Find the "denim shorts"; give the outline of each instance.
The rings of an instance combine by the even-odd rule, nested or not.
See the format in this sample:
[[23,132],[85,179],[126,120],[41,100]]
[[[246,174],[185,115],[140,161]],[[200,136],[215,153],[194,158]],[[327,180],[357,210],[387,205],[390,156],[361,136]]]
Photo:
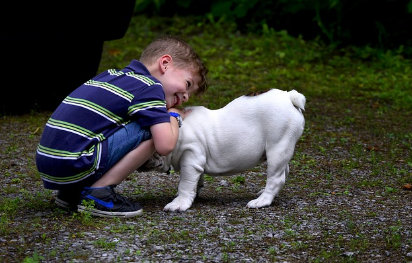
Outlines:
[[137,147],[141,143],[146,140],[151,139],[151,134],[149,128],[141,128],[137,122],[131,122],[107,138],[108,150],[107,161],[104,168],[96,170],[95,173],[90,176],[84,180],[77,183],[62,186],[59,190],[68,190],[72,192],[81,191],[85,186],[89,187],[93,184],[98,180],[128,153]]
[[131,122],[124,127],[124,128],[119,130],[111,136],[107,138],[108,142],[108,154],[107,163],[104,170],[100,170],[96,171],[94,178],[97,180],[98,179],[109,170],[118,162],[128,153],[134,149],[142,142],[146,140],[151,139],[151,134],[149,128],[143,128],[136,122]]

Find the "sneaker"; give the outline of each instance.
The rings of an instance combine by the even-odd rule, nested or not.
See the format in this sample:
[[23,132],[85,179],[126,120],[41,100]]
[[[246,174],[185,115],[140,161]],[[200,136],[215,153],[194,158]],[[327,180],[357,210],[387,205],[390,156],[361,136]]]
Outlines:
[[146,172],[154,170],[162,170],[162,169],[164,165],[164,157],[161,156],[156,152],[141,166],[136,170],[139,172]]
[[80,192],[78,191],[72,190],[74,191],[63,190],[59,190],[55,199],[55,203],[56,205],[66,209],[75,210],[76,210],[80,199]]
[[[137,204],[131,202],[114,191],[114,186],[110,186],[106,187],[95,188],[85,187],[78,205],[78,212],[88,212],[93,215],[103,217],[119,217],[123,218],[137,216],[142,214],[143,210],[141,206]],[[91,207],[83,203],[83,201],[89,202],[93,199],[94,203]]]

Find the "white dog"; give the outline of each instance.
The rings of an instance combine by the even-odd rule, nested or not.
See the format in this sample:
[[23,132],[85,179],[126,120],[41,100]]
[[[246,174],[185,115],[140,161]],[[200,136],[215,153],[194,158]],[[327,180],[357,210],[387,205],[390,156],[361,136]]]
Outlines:
[[267,176],[266,187],[259,192],[260,196],[246,204],[250,208],[257,208],[269,206],[284,184],[289,171],[289,162],[293,156],[295,145],[303,133],[305,122],[302,112],[306,102],[305,96],[294,90],[288,92],[275,89],[259,94],[251,94],[237,98],[221,109],[211,110],[201,106],[187,107],[193,111],[185,118],[179,133],[179,140],[173,152],[165,157],[155,156],[151,158],[163,158],[159,160],[151,160],[147,162],[162,164],[158,169],[168,171],[171,165],[175,171],[180,173],[180,178],[177,197],[164,207],[164,211],[184,211],[190,208],[203,183],[204,173],[213,176],[220,176],[233,175],[254,167],[263,161],[267,161]]

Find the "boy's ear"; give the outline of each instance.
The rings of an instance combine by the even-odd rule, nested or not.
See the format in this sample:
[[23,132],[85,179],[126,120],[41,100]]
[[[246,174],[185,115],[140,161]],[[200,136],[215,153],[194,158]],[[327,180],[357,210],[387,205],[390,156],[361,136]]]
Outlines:
[[166,54],[161,57],[159,62],[160,62],[160,70],[163,74],[168,68],[168,67],[172,65],[172,57],[170,55]]

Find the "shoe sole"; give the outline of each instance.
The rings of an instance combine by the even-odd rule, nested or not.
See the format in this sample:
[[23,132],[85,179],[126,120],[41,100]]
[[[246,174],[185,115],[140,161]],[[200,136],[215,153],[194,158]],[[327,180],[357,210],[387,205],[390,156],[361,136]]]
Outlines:
[[65,209],[69,209],[71,211],[76,211],[77,209],[77,204],[75,204],[71,205],[71,204],[56,197],[55,200],[55,204],[60,207]]
[[77,211],[80,212],[85,212],[95,216],[113,218],[126,218],[138,216],[142,214],[143,213],[143,209],[137,210],[139,211],[127,212],[120,212],[108,211],[104,211],[86,207],[81,205],[78,205],[78,207]]
[[56,197],[55,200],[55,204],[60,207],[68,209],[69,207],[70,209],[70,205],[69,203],[62,200]]

